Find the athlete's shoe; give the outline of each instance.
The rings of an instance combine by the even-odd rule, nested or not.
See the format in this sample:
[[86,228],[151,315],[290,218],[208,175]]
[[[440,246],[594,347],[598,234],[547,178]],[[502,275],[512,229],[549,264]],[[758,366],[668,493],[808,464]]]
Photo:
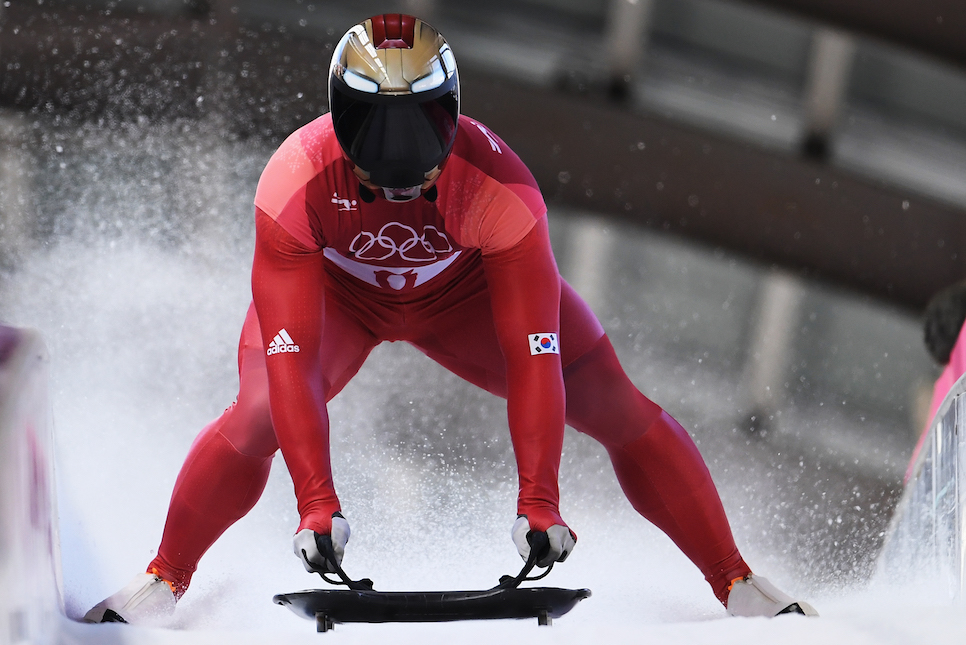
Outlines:
[[727,603],[727,611],[732,616],[755,617],[771,617],[783,614],[799,614],[807,616],[818,616],[817,611],[809,604],[803,601],[797,600],[781,591],[766,579],[750,573],[746,578],[735,580],[732,584]]
[[143,573],[137,575],[127,586],[89,610],[84,617],[85,622],[93,623],[116,622],[136,624],[151,623],[170,615],[175,611],[176,600],[173,585],[154,573]]

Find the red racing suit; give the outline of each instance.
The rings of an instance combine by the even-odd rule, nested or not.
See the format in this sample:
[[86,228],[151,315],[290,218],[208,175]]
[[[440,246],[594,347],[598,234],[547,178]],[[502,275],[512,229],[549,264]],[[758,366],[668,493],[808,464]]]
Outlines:
[[547,235],[545,203],[530,173],[516,155],[484,125],[462,116],[452,154],[435,186],[439,194],[433,202],[423,197],[406,203],[361,199],[359,182],[336,139],[328,114],[293,133],[270,159],[256,191],[257,227],[252,283],[254,302],[267,354],[271,414],[279,446],[294,481],[302,527],[328,534],[332,513],[340,509],[331,475],[325,389],[320,352],[325,325],[326,276],[372,301],[413,311],[461,289],[468,275],[482,262],[500,348],[506,363],[508,421],[519,470],[518,513],[527,516],[534,531],[564,523],[559,514],[557,478],[564,429],[565,399],[559,348],[560,280]]
[[518,510],[536,531],[561,523],[557,477],[565,422],[598,441],[606,448],[621,486],[633,508],[666,533],[702,572],[723,604],[733,581],[750,573],[737,548],[710,473],[686,429],[638,390],[624,372],[596,316],[557,272],[548,237],[546,208],[531,174],[503,141],[478,122],[461,117],[454,150],[436,184],[437,197],[396,204],[379,198],[366,201],[333,133],[329,116],[322,116],[291,135],[270,159],[256,190],[256,241],[252,275],[253,300],[239,340],[239,392],[235,403],[197,435],[175,484],[158,554],[147,568],[171,583],[178,598],[186,589],[201,557],[220,535],[253,507],[265,487],[274,453],[280,448],[295,485],[301,527],[329,534],[332,514],[340,509],[330,467],[328,402],[358,371],[372,348],[384,341],[405,341],[462,378],[507,399],[508,421],[519,472]]

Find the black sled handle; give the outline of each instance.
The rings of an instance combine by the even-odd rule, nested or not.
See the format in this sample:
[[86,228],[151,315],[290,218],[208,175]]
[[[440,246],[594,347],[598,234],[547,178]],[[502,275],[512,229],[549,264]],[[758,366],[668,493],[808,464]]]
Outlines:
[[[316,544],[327,565],[331,567],[333,571],[327,571],[320,569],[315,570],[323,580],[332,585],[346,585],[350,590],[361,591],[373,591],[373,583],[371,579],[366,578],[355,581],[349,578],[337,561],[334,553],[334,549],[330,535],[323,535],[315,534]],[[327,574],[334,573],[339,576],[339,580],[330,579]]]
[[[531,548],[529,556],[521,571],[515,576],[504,575],[497,586],[493,587],[490,591],[494,591],[517,588],[522,582],[539,580],[547,576],[553,568],[553,562],[548,566],[544,572],[537,576],[528,577],[530,573],[536,566],[537,561],[546,555],[550,548],[549,539],[546,532],[531,531],[526,535]],[[350,590],[359,591],[373,591],[373,581],[367,578],[351,580],[336,560],[330,535],[322,535],[316,534],[316,543],[320,553],[334,571],[326,571],[320,568],[314,571],[326,582],[333,585],[346,585]],[[338,581],[327,576],[334,573],[339,577]]]
[[511,589],[517,588],[522,582],[539,580],[547,576],[553,568],[553,562],[548,566],[544,572],[537,576],[528,577],[538,561],[548,553],[550,549],[549,537],[545,531],[528,531],[527,540],[531,548],[529,556],[523,568],[517,576],[504,575],[500,579],[499,584],[492,590]]

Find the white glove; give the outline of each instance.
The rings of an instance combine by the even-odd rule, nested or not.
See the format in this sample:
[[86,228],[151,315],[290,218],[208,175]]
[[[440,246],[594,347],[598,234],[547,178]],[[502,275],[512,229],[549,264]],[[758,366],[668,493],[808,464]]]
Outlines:
[[[306,570],[312,574],[319,571],[335,573],[335,566],[324,557],[319,548],[318,541],[322,536],[307,528],[299,531],[294,538],[294,552],[301,560]],[[339,514],[332,516],[331,540],[336,562],[334,563],[340,566],[344,555],[345,548],[351,532],[347,520]]]
[[[575,540],[569,528],[561,525],[553,525],[546,532],[549,542],[549,550],[535,565],[544,569],[555,561],[564,562],[575,547]],[[515,522],[511,530],[512,539],[521,557],[524,561],[528,560],[532,548],[527,538],[531,530],[527,516],[519,516]]]

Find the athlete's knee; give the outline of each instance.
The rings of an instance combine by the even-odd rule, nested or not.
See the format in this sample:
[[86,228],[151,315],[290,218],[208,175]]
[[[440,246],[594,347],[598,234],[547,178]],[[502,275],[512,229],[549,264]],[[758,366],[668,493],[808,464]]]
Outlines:
[[277,451],[278,447],[271,418],[267,393],[241,391],[236,402],[224,412],[218,430],[239,453],[247,456],[270,457]]
[[567,422],[579,431],[593,437],[607,446],[621,446],[633,441],[645,433],[663,411],[661,407],[644,396],[633,384],[624,371],[608,338],[604,335],[596,345],[566,368],[564,373],[567,390]]
[[223,413],[218,429],[237,451],[247,456],[269,457],[275,453],[278,448],[270,413],[268,379],[261,350],[248,348],[244,353],[240,377],[240,387],[235,403]]

